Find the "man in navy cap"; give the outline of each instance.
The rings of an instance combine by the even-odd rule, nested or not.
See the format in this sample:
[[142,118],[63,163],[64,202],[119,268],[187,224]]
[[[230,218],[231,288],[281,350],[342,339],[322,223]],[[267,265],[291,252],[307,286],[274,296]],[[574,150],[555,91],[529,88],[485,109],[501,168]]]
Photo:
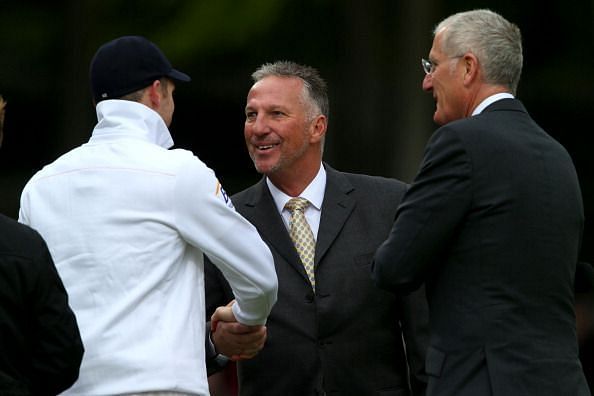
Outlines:
[[[70,297],[73,310],[77,316],[86,351],[78,380],[67,393],[74,395],[156,394],[208,395],[205,356],[203,254],[207,255],[225,275],[231,284],[236,298],[234,305],[220,309],[220,319],[235,321],[258,334],[265,334],[264,323],[276,299],[277,281],[271,253],[253,226],[236,212],[213,172],[191,152],[184,150],[167,150],[174,144],[168,128],[173,115],[175,82],[190,81],[190,77],[174,69],[158,47],[143,37],[127,36],[109,42],[99,48],[91,63],[90,79],[98,120],[89,142],[65,154],[36,174],[26,185],[21,198],[20,221],[34,227],[45,238]],[[247,357],[258,351],[252,346],[231,353]]]

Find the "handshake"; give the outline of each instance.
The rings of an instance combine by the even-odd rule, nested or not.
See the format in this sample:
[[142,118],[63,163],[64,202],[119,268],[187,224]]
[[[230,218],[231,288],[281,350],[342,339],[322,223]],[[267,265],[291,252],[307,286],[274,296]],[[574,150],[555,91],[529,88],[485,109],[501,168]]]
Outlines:
[[226,306],[218,307],[211,317],[211,340],[215,347],[217,353],[224,355],[234,361],[246,360],[254,357],[263,347],[265,343],[267,335],[266,326],[262,325],[250,326],[237,322],[232,310],[232,305],[236,302],[233,300]]

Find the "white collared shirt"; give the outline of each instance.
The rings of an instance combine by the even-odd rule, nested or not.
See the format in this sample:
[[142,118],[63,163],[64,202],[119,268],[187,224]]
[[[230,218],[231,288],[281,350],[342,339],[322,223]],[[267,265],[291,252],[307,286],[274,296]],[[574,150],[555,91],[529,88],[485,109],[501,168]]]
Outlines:
[[499,100],[509,98],[514,98],[513,94],[507,93],[499,93],[490,96],[483,100],[473,111],[471,116],[473,116],[479,114],[487,107],[491,104]]
[[[321,215],[321,209],[323,201],[326,184],[326,173],[324,168],[320,162],[320,169],[315,177],[299,196],[308,200],[310,204],[305,211],[306,220],[312,230],[315,241],[317,237]],[[266,181],[277,208],[282,217],[288,230],[290,226],[290,211],[284,208],[286,204],[292,197],[279,190],[267,177]]]

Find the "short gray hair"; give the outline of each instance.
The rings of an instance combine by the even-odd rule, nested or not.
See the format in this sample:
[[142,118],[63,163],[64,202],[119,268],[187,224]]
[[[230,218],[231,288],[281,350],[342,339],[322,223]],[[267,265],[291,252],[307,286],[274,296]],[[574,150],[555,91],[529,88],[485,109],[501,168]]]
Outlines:
[[310,114],[311,119],[321,113],[327,118],[329,117],[329,103],[326,83],[315,68],[289,61],[277,61],[273,63],[266,63],[259,67],[252,75],[254,82],[257,82],[268,76],[273,76],[291,78],[297,78],[303,81],[304,93],[303,98],[312,108],[318,114]]
[[442,42],[442,49],[448,56],[460,56],[468,52],[473,53],[478,59],[485,75],[486,83],[505,86],[509,88],[512,94],[516,94],[521,74],[523,61],[521,32],[518,27],[493,11],[486,9],[479,9],[458,13],[450,16],[439,23],[434,30],[434,35],[445,29]]

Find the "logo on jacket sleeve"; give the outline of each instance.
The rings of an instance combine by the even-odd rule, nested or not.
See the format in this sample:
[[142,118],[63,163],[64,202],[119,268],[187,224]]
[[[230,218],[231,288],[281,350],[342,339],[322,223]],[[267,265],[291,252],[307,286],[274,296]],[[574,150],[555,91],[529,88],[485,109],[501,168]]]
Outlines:
[[230,198],[220,183],[220,182],[217,181],[217,185],[215,194],[216,196],[220,196],[227,206],[233,209],[234,209],[233,203],[232,202]]

